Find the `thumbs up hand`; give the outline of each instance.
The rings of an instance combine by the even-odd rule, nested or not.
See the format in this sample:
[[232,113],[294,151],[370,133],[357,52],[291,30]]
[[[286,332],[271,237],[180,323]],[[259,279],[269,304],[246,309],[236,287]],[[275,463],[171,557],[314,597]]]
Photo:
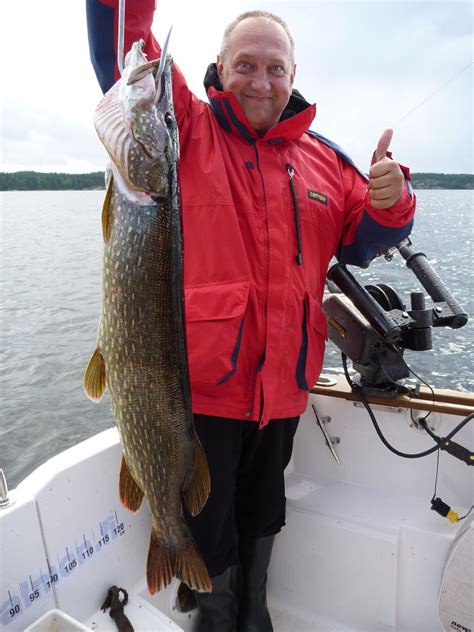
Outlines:
[[392,139],[393,133],[393,129],[387,129],[383,133],[378,142],[372,165],[369,172],[369,181],[368,186],[371,200],[371,204],[374,208],[385,209],[390,207],[397,202],[403,193],[404,183],[404,176],[398,164],[386,155]]

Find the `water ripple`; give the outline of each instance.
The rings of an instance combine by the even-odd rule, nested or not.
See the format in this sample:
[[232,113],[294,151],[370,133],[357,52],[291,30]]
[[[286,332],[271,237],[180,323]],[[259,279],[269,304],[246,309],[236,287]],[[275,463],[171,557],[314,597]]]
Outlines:
[[[0,466],[6,470],[10,485],[14,485],[43,461],[71,445],[113,425],[108,397],[97,406],[86,398],[82,389],[82,374],[95,344],[101,298],[101,260],[102,244],[100,219],[103,191],[86,192],[8,192],[3,194],[2,303],[0,311],[2,343],[0,374],[2,389],[2,410]],[[472,280],[472,244],[468,227],[472,220],[471,191],[418,191],[419,208],[413,236],[415,247],[425,252],[456,298],[471,315],[474,310]],[[473,321],[461,330],[434,329],[433,334],[433,350],[421,353],[406,352],[405,357],[414,370],[434,386],[470,391],[474,390],[473,369]],[[408,301],[409,292],[421,290],[415,277],[399,258],[389,263],[382,259],[375,261],[369,269],[356,272],[362,283],[389,283]],[[329,343],[325,359],[325,372],[342,374],[340,352]]]

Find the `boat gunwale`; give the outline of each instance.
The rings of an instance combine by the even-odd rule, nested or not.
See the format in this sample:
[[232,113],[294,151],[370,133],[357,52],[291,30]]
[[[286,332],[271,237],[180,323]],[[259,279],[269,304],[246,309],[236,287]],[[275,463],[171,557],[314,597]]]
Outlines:
[[[412,410],[420,410],[462,416],[466,416],[474,412],[474,393],[434,388],[432,393],[429,388],[422,387],[417,395],[399,394],[392,399],[378,397],[366,396],[367,401],[372,404],[396,408],[402,408]],[[337,382],[333,385],[327,385],[317,384],[309,391],[314,394],[354,401],[361,401],[352,391],[344,376],[332,376]]]

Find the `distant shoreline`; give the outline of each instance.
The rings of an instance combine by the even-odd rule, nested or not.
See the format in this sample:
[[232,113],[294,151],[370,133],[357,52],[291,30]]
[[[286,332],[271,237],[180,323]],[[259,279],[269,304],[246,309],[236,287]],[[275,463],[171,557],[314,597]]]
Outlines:
[[[9,172],[0,173],[0,191],[83,190],[100,190],[105,188],[104,181],[104,172],[97,172],[81,174],[53,173],[46,173],[30,171]],[[474,174],[415,173],[411,174],[413,189],[453,190],[474,190]]]

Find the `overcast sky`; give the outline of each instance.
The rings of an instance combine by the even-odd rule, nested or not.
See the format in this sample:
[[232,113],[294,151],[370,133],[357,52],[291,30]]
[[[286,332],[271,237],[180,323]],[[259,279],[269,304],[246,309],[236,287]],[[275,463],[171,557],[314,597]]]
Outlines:
[[[295,35],[297,70],[294,86],[310,101],[317,103],[317,116],[312,127],[345,148],[362,169],[367,170],[378,138],[386,127],[395,127],[392,147],[395,158],[415,172],[473,173],[473,89],[472,40],[473,12],[472,3],[453,0],[438,2],[367,1],[323,2],[313,0],[286,2],[243,2],[236,0],[159,0],[153,30],[160,41],[172,23],[174,28],[169,48],[194,93],[205,99],[202,80],[207,64],[215,60],[223,30],[229,21],[239,13],[252,8],[262,8],[276,13],[288,21]],[[106,157],[93,128],[93,113],[101,94],[89,60],[84,1],[80,0],[26,0],[3,3],[0,14],[3,106],[1,171],[34,170],[40,171],[85,172],[105,169]]]

